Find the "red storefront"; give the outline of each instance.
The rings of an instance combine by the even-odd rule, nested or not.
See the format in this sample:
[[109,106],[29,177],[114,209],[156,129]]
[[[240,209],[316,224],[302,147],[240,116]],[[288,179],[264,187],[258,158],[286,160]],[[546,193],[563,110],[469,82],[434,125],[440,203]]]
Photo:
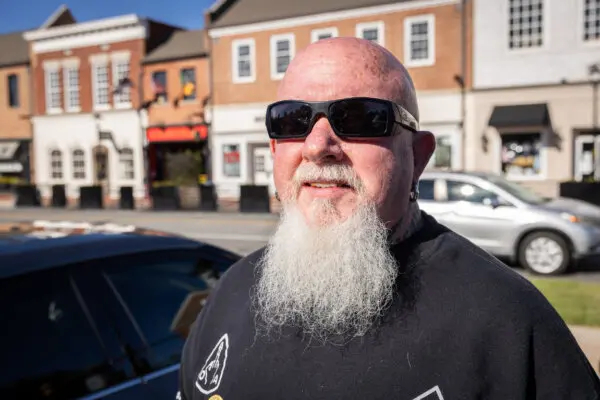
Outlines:
[[207,173],[209,166],[209,153],[207,141],[208,135],[208,125],[200,123],[198,124],[183,124],[152,126],[147,128],[146,133],[148,145],[147,149],[148,155],[148,171],[150,179],[150,183],[160,181],[169,181],[175,177],[169,175],[169,171],[167,167],[167,161],[168,155],[186,151],[199,152],[202,156],[204,166],[203,171],[199,171],[200,174]]

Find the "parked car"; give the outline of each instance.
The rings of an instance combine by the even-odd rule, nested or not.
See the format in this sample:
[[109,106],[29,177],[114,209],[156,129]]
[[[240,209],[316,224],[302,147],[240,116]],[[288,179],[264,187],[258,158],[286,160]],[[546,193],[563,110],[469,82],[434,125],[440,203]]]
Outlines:
[[432,171],[428,171],[422,175],[419,185],[419,203],[422,209],[432,215],[440,222],[495,256],[507,258],[512,262],[518,261],[525,268],[539,275],[557,275],[565,273],[571,265],[585,257],[600,254],[600,207],[579,200],[564,198],[551,199],[542,197],[521,185],[494,174]]
[[10,229],[10,233],[0,239],[0,309],[2,337],[0,364],[0,399],[134,399],[174,399],[177,392],[180,354],[191,324],[195,319],[212,287],[219,278],[240,256],[215,246],[160,232],[115,226],[105,229],[87,224],[72,224],[67,228],[59,223],[54,228],[31,226],[23,231],[22,225]]

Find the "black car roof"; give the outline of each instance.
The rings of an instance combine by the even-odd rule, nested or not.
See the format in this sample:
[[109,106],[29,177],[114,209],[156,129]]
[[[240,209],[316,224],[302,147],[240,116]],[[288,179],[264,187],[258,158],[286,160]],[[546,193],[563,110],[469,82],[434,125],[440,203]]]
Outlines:
[[132,254],[149,251],[184,249],[192,249],[202,247],[203,243],[197,241],[176,236],[164,236],[142,235],[134,233],[90,233],[90,234],[66,236],[46,239],[42,239],[26,235],[17,235],[0,239],[0,278],[3,278],[58,266],[88,261],[96,259]]

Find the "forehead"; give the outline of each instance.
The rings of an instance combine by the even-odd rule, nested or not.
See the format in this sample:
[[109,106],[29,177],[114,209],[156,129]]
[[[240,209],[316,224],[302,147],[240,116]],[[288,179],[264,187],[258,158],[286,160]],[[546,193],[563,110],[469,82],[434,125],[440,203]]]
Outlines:
[[377,68],[374,62],[370,62],[364,57],[353,55],[332,55],[320,54],[300,61],[289,70],[280,88],[278,95],[279,99],[300,99],[310,101],[322,101],[350,97],[371,97],[389,99],[393,98],[393,89],[386,78],[386,74]]

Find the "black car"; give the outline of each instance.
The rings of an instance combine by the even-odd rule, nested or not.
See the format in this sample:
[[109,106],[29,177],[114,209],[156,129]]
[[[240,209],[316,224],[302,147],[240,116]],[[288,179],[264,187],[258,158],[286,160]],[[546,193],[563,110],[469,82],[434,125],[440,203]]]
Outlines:
[[2,340],[2,355],[0,359],[0,399],[174,399],[177,392],[177,381],[181,351],[190,326],[195,319],[214,283],[240,256],[217,247],[181,237],[140,230],[128,233],[47,234],[35,230],[25,234],[14,234],[0,239],[0,308]]

